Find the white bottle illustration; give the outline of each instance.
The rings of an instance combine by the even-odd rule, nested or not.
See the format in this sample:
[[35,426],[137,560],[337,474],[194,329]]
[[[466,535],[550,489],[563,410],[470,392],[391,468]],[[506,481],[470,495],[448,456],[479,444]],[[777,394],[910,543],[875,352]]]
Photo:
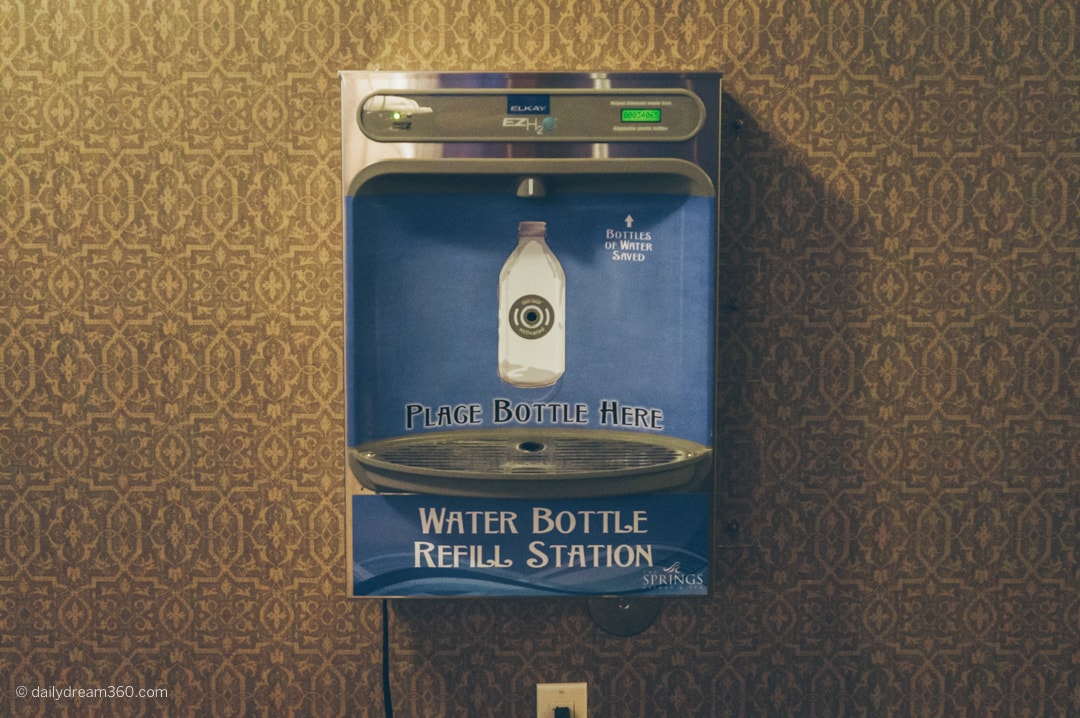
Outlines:
[[498,369],[501,380],[516,386],[527,388],[549,386],[559,380],[565,369],[565,275],[561,265],[546,243],[546,222],[524,221],[519,223],[518,245],[501,268],[499,286],[499,330]]

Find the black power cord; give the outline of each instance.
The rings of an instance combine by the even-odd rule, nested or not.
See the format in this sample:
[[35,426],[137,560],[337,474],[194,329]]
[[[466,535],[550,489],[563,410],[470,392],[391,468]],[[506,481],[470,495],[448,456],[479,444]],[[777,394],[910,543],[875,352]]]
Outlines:
[[382,684],[385,714],[386,718],[393,718],[393,712],[391,692],[389,650],[389,621],[388,600],[383,598],[382,605],[382,625],[383,629],[382,638],[382,655],[383,659],[382,668]]

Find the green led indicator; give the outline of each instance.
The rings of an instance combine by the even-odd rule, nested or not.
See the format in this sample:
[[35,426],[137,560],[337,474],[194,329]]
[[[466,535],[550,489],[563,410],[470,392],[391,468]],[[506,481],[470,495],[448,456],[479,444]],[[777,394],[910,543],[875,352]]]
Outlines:
[[621,122],[626,123],[659,123],[661,120],[661,110],[658,108],[625,108],[621,110]]

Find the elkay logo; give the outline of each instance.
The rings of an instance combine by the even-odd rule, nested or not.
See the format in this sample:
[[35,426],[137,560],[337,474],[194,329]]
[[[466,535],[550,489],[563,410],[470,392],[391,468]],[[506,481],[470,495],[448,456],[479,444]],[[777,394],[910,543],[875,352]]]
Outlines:
[[550,114],[550,96],[537,94],[535,95],[509,95],[507,98],[507,114],[514,115],[545,115]]

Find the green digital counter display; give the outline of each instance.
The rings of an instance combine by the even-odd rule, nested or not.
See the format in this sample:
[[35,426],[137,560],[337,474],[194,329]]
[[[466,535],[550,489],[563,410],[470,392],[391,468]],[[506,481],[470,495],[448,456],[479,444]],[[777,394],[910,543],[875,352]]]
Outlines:
[[621,123],[659,123],[661,120],[661,110],[658,108],[625,108],[621,110]]

